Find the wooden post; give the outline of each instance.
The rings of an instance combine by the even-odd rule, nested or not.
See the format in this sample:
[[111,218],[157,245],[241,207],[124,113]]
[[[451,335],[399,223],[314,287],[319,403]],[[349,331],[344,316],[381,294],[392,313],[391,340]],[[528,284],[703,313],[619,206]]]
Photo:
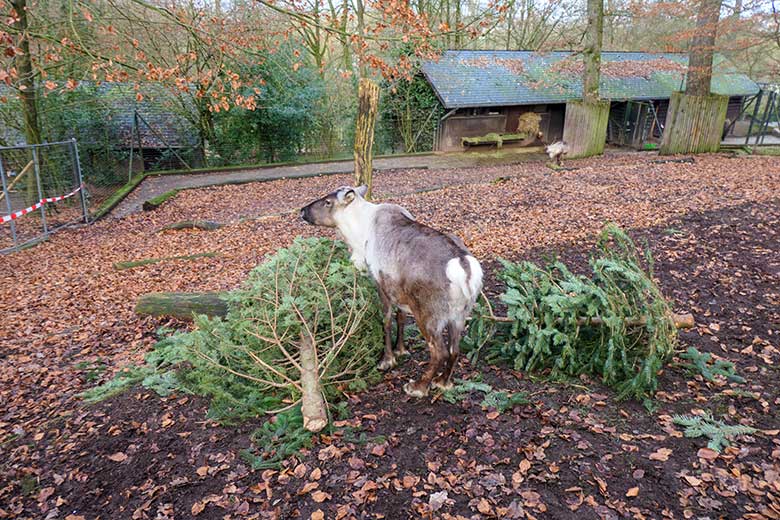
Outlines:
[[602,154],[605,146],[610,105],[609,101],[588,102],[579,100],[567,101],[563,136],[563,140],[571,147],[567,158],[584,157]]
[[370,198],[372,185],[372,152],[375,124],[378,110],[379,94],[379,86],[368,78],[362,78],[359,83],[359,99],[355,138],[354,153],[356,186],[364,185],[368,187],[367,197]]
[[715,152],[719,150],[728,104],[728,96],[715,95],[697,96],[674,92],[671,97],[666,122],[659,153],[663,155],[687,153],[702,153]]

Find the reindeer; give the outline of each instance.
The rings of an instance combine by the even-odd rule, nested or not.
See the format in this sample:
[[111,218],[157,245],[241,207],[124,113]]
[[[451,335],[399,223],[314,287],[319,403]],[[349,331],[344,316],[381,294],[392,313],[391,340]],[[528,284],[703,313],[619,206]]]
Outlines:
[[557,166],[562,166],[562,158],[570,152],[570,148],[565,141],[557,141],[545,147],[545,153],[547,153],[550,159],[556,161]]
[[[412,314],[429,348],[430,362],[423,376],[404,385],[404,390],[409,396],[422,397],[428,395],[430,386],[445,390],[452,387],[452,376],[459,353],[460,337],[468,317],[481,290],[483,273],[480,264],[469,252],[461,240],[417,222],[405,208],[394,204],[374,204],[364,199],[367,189],[364,185],[356,188],[344,186],[301,209],[301,218],[313,225],[337,228],[351,249],[351,260],[358,269],[366,270],[376,282],[384,313],[385,352],[377,368],[386,371],[396,366],[398,357],[405,354],[403,335],[405,315]],[[395,345],[390,338],[394,311],[397,328]]]

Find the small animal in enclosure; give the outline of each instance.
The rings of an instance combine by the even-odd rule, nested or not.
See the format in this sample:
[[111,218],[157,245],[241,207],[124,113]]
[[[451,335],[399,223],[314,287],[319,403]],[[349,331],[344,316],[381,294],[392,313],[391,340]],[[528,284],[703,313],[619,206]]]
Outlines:
[[[482,287],[483,272],[479,263],[471,254],[460,239],[417,222],[407,210],[399,205],[383,203],[375,204],[363,198],[368,188],[342,187],[301,209],[301,217],[309,224],[337,228],[351,249],[351,260],[357,268],[367,270],[377,284],[384,314],[385,352],[379,364],[381,371],[395,367],[399,356],[406,354],[403,339],[405,313],[412,314],[429,348],[430,362],[423,376],[417,381],[411,381],[404,386],[404,392],[415,397],[427,396],[430,386],[442,389],[451,388],[453,371],[459,354],[460,337]],[[397,331],[394,346],[391,337],[392,319],[395,312]]]
[[557,165],[561,166],[563,157],[569,153],[570,149],[568,145],[565,141],[557,141],[545,147],[545,151],[548,155],[551,160],[555,160]]

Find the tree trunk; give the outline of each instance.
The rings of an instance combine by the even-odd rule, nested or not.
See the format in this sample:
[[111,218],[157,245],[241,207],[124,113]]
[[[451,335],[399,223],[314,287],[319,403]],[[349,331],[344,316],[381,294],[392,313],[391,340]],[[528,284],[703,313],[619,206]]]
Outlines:
[[599,98],[600,67],[601,59],[601,52],[603,37],[603,0],[588,0],[587,8],[588,22],[586,33],[586,43],[583,53],[584,65],[583,88],[583,100],[587,102],[596,102]]
[[[14,56],[14,65],[19,75],[19,81],[18,85],[24,128],[25,137],[27,144],[41,144],[41,133],[37,107],[37,99],[35,75],[32,64],[28,34],[27,0],[12,0],[11,4],[19,19],[15,24],[18,31],[18,39],[17,44],[22,52]],[[32,203],[37,197],[36,175],[29,175],[26,182],[26,201]]]
[[712,63],[720,11],[722,0],[700,0],[695,32],[690,46],[688,70],[685,93],[672,93],[666,119],[665,129],[659,153],[663,155],[669,154],[714,152],[719,149],[729,98],[711,94]]
[[159,317],[167,316],[190,322],[195,314],[204,315],[211,317],[225,317],[228,311],[227,293],[149,293],[141,296],[136,303],[135,314]]
[[588,12],[588,24],[586,34],[586,41],[583,53],[584,66],[583,71],[583,99],[567,102],[566,108],[563,139],[568,145],[570,149],[568,157],[586,157],[603,153],[605,144],[609,109],[609,102],[600,100],[599,95],[601,52],[603,36],[603,0],[588,0],[587,8]]
[[374,139],[375,122],[377,117],[379,97],[379,86],[368,78],[361,78],[359,85],[359,99],[355,138],[354,153],[356,186],[366,185],[368,189],[367,197],[371,197],[372,179],[372,151]]
[[718,151],[720,145],[728,104],[728,96],[711,95],[696,96],[675,92],[671,97],[662,141],[659,151],[661,155],[688,153],[705,153]]
[[695,32],[690,47],[687,81],[685,94],[696,96],[706,96],[710,94],[712,71],[712,63],[718,24],[722,0],[700,0]]
[[583,101],[573,100],[566,103],[566,108],[563,138],[570,148],[567,158],[585,157],[602,154],[605,146],[610,105],[609,101]]
[[312,432],[320,432],[328,423],[326,406],[323,395],[319,377],[319,369],[315,346],[310,337],[302,331],[300,345],[301,384],[302,392],[302,411],[304,428]]
[[[227,313],[227,293],[153,293],[140,296],[136,306],[136,313],[144,315],[158,316],[172,316],[184,320],[191,320],[193,314],[202,314],[212,317],[218,316],[223,318]],[[695,327],[693,316],[687,312],[683,314],[672,314],[672,318],[676,327],[684,329]],[[593,325],[603,325],[601,318],[595,317],[588,319],[580,318],[580,324],[585,325],[589,323]],[[643,325],[647,322],[644,317],[626,319],[629,326]],[[514,318],[495,316],[484,316],[500,322],[513,322]]]

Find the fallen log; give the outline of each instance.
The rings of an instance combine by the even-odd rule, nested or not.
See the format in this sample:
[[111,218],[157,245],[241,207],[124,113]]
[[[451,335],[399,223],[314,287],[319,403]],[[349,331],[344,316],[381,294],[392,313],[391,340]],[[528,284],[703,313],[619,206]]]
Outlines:
[[[226,301],[227,293],[151,293],[140,297],[136,306],[135,312],[142,315],[161,316],[171,316],[184,320],[191,320],[194,314],[202,314],[212,317],[216,316],[224,317],[228,311]],[[689,313],[671,315],[677,329],[689,329],[695,326],[694,317]],[[590,324],[596,326],[601,325],[602,321],[598,317],[590,319],[582,318],[578,321],[580,325]],[[626,319],[627,325],[632,326],[644,325],[646,321],[644,317]],[[485,317],[498,322],[514,322],[513,318],[492,315]]]
[[194,293],[163,292],[142,295],[136,303],[135,312],[140,315],[146,315],[158,317],[165,316],[173,317],[190,322],[195,314],[213,317],[225,317],[228,310],[227,293],[206,292]]
[[159,231],[191,229],[198,229],[206,231],[216,230],[224,225],[217,222],[202,220],[186,220],[166,225],[159,230]]
[[162,262],[174,260],[192,260],[202,258],[209,258],[219,256],[219,252],[207,252],[205,253],[201,253],[190,255],[175,256],[158,258],[152,258],[134,261],[118,262],[114,263],[114,268],[118,270],[130,269],[136,267],[159,263]]

